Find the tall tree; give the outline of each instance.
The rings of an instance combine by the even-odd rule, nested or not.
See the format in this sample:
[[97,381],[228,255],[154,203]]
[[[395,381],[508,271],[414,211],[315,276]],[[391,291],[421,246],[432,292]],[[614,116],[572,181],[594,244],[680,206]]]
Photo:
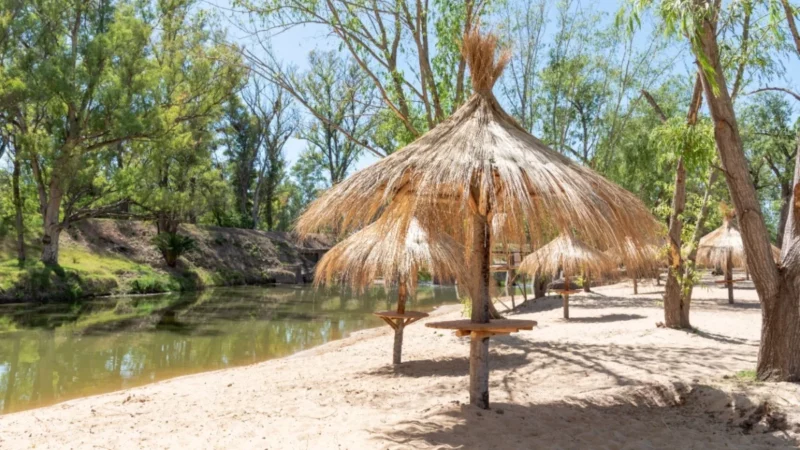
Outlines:
[[[793,183],[793,193],[784,236],[780,267],[774,262],[770,246],[769,234],[749,169],[727,80],[718,38],[718,22],[722,6],[720,1],[691,0],[676,2],[658,2],[658,10],[664,18],[669,30],[687,37],[703,81],[703,89],[714,126],[715,140],[726,182],[735,207],[750,271],[762,305],[762,333],[756,374],[760,380],[791,381],[800,380],[800,223],[797,219],[800,211],[796,202],[800,199],[800,165],[796,165]],[[655,5],[654,0],[634,1],[634,10]],[[793,13],[789,7],[787,21],[793,23]],[[797,51],[800,56],[800,39],[796,39]]]
[[363,146],[369,145],[372,133],[376,125],[375,112],[378,106],[372,85],[356,63],[338,57],[334,52],[312,52],[309,57],[310,68],[308,72],[298,76],[295,89],[306,104],[310,106],[321,119],[311,121],[300,129],[299,136],[308,142],[307,157],[328,174],[328,180],[331,185],[336,184],[344,179],[361,153]]
[[251,89],[245,92],[243,96],[257,125],[257,129],[261,137],[254,157],[255,181],[253,188],[251,218],[253,228],[258,228],[263,206],[263,213],[267,229],[272,230],[275,224],[275,205],[279,188],[285,175],[284,147],[288,140],[295,132],[299,124],[299,118],[290,98],[283,89],[278,86],[265,87],[259,80],[253,80]]

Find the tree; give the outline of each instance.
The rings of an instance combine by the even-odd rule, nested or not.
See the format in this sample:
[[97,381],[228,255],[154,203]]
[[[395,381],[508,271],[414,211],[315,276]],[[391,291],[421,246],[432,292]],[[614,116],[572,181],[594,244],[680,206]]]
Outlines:
[[[181,222],[196,222],[204,207],[205,193],[217,191],[209,187],[221,183],[222,179],[215,169],[211,156],[215,146],[214,125],[221,120],[225,102],[240,88],[243,73],[237,57],[226,45],[213,43],[221,38],[219,33],[210,28],[207,16],[201,12],[193,14],[194,2],[190,0],[175,0],[159,3],[154,14],[160,23],[161,33],[151,49],[154,55],[153,72],[158,78],[152,91],[160,108],[158,119],[163,132],[132,146],[137,156],[135,163],[136,183],[133,196],[137,204],[155,218],[159,234],[175,235]],[[164,242],[177,242],[176,239],[159,238]]]
[[[727,82],[718,39],[718,19],[721,12],[721,2],[711,2],[707,0],[692,0],[676,2],[661,2],[658,9],[664,18],[669,30],[676,34],[680,32],[687,37],[692,51],[696,58],[706,100],[714,126],[715,141],[731,198],[735,207],[750,271],[762,305],[762,333],[756,374],[760,380],[793,381],[800,380],[800,244],[800,221],[795,220],[800,211],[795,203],[800,195],[800,164],[795,167],[792,199],[785,230],[780,266],[776,265],[772,257],[768,231],[749,169],[732,99]],[[655,2],[642,1],[634,3],[637,8],[650,6]],[[787,22],[792,25],[794,19],[791,8],[787,8]],[[800,39],[793,33],[799,55]]]
[[[758,100],[748,105],[742,112],[742,138],[756,190],[759,191],[762,204],[768,204],[773,198],[778,198],[778,221],[771,224],[775,226],[778,247],[782,246],[785,226],[789,211],[792,192],[792,180],[796,155],[796,136],[800,130],[792,121],[794,111],[791,104],[780,94],[768,92],[759,96]],[[763,187],[769,187],[765,193]]]
[[376,125],[374,113],[378,105],[371,84],[357,65],[348,60],[339,58],[332,52],[312,52],[309,56],[309,63],[311,67],[307,73],[298,76],[295,89],[320,119],[305,124],[299,131],[299,137],[310,143],[305,157],[327,172],[330,185],[336,184],[345,178],[353,164],[361,154],[362,146],[367,146]]
[[283,150],[286,143],[298,127],[299,119],[291,100],[284,90],[277,86],[265,87],[257,80],[253,80],[251,90],[245,92],[244,99],[257,125],[257,129],[261,137],[254,157],[255,184],[253,188],[251,218],[253,228],[258,228],[261,215],[262,203],[264,207],[264,213],[267,229],[272,231],[275,221],[274,209],[278,189],[285,175],[285,162]]
[[[321,26],[349,55],[372,85],[385,108],[392,112],[393,118],[401,123],[405,132],[398,144],[406,144],[448,116],[466,97],[468,86],[466,82],[466,63],[459,49],[460,37],[476,25],[489,8],[490,0],[434,0],[432,7],[429,2],[402,0],[381,0],[369,2],[302,0],[240,0],[236,3],[243,6],[253,15],[264,22],[268,31],[279,31],[311,23]],[[271,65],[251,51],[245,51],[246,57],[257,66],[264,68]],[[253,31],[258,34],[262,28]]]

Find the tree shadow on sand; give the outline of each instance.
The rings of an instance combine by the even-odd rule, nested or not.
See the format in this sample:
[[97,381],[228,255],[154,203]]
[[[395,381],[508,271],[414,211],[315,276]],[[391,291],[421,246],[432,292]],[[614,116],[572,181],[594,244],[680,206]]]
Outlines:
[[[566,398],[560,401],[529,404],[492,403],[492,410],[481,410],[465,405],[444,405],[424,417],[392,424],[382,429],[373,430],[375,439],[390,447],[409,448],[576,448],[647,448],[670,449],[742,448],[755,449],[796,448],[797,442],[782,430],[787,424],[771,420],[751,404],[731,418],[736,411],[727,412],[709,405],[732,403],[737,400],[730,394],[708,386],[701,386],[702,397],[690,394],[687,399],[665,387],[644,386],[609,395],[581,398]],[[760,431],[752,426],[759,421],[773,424]]]
[[[364,373],[368,376],[396,376],[417,378],[422,377],[461,377],[469,375],[469,358],[464,357],[444,358],[436,360],[412,360],[404,362],[399,365],[389,365]],[[521,352],[499,355],[491,351],[490,356],[492,370],[504,371],[513,369],[522,365],[528,364],[527,353]]]
[[642,315],[636,314],[604,314],[604,315],[593,317],[573,317],[569,319],[569,323],[599,323],[614,322],[634,320],[642,319],[646,319],[647,317]]

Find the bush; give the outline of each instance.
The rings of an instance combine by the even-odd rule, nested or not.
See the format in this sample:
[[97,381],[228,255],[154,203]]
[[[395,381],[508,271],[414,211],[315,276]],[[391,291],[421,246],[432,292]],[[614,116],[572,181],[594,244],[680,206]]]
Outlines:
[[166,262],[169,267],[175,267],[177,263],[178,258],[186,253],[195,249],[196,245],[194,239],[188,236],[184,236],[177,233],[159,233],[153,240],[154,244],[162,254]]

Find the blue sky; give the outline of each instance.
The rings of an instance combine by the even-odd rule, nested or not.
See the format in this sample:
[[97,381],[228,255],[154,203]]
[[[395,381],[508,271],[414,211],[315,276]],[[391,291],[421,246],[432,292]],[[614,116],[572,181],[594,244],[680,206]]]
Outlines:
[[[336,49],[339,42],[328,36],[323,27],[306,25],[295,27],[271,37],[272,44],[275,54],[286,64],[293,65],[304,71],[308,66],[307,59],[309,52],[315,49]],[[223,17],[222,24],[228,31],[228,38],[253,50],[259,48],[255,38],[242,30],[238,25],[244,16],[229,9],[229,0],[207,0],[206,6],[216,7],[218,14]],[[785,80],[775,80],[770,84],[780,86],[796,87],[800,78],[800,60],[792,56],[785,61],[786,73]],[[618,1],[602,0],[604,1],[583,2],[583,6],[589,6],[596,11],[606,13],[609,21],[612,21],[622,2]],[[303,140],[293,138],[287,143],[285,153],[289,167],[293,165],[307,145]],[[674,71],[679,74],[688,74],[694,70],[690,54],[683,46],[682,56]],[[356,170],[367,166],[375,161],[377,158],[366,152],[355,165]],[[552,22],[555,16],[555,4],[550,7],[551,18],[546,33],[552,35]],[[652,26],[643,21],[644,37]]]

